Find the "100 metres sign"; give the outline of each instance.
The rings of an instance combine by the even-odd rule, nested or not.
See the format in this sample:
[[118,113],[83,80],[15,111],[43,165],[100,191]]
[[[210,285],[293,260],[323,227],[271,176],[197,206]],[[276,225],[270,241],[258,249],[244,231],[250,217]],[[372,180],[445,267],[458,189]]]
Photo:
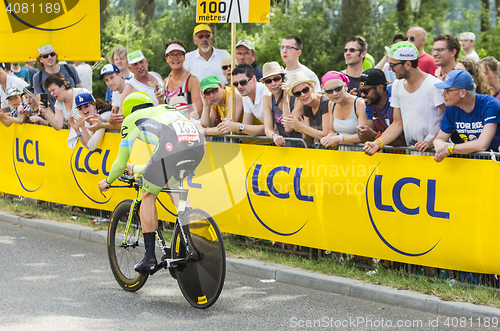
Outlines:
[[204,0],[198,0],[197,4],[196,23],[268,23],[270,16],[270,0],[214,0],[210,1]]

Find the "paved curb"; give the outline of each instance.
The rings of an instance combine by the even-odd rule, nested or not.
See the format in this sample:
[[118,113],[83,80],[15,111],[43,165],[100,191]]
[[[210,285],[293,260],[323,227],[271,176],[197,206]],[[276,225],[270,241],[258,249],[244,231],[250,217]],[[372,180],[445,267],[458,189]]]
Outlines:
[[[496,317],[500,319],[500,309],[468,303],[444,301],[436,297],[406,290],[399,290],[385,286],[369,284],[356,280],[335,276],[330,276],[299,269],[255,260],[227,258],[227,271],[239,273],[264,279],[272,279],[284,283],[347,296],[428,312],[440,315],[473,318]],[[26,219],[0,211],[0,221],[33,228],[82,240],[106,244],[107,230],[95,231],[89,227],[73,224],[46,220]]]

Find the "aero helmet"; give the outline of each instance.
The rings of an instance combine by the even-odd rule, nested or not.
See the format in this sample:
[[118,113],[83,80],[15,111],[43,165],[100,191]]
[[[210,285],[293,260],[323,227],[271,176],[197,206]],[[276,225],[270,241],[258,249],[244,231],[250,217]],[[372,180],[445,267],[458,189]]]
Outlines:
[[123,102],[122,106],[122,110],[124,118],[125,118],[129,115],[134,111],[140,109],[153,106],[154,104],[153,99],[147,94],[143,92],[133,92],[127,96]]

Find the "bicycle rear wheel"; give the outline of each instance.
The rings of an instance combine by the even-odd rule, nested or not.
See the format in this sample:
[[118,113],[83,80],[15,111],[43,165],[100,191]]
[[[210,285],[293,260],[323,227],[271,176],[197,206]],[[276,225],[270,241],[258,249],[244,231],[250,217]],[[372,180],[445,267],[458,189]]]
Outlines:
[[[221,234],[216,223],[210,215],[204,211],[199,209],[194,209],[189,211],[183,216],[184,230],[186,234],[191,251],[195,251],[199,257],[196,260],[178,263],[173,269],[177,279],[180,288],[187,301],[193,306],[197,308],[207,308],[216,302],[222,290],[225,277],[226,265],[226,261],[224,245]],[[186,257],[186,249],[180,228],[180,224],[177,222],[172,241],[172,258],[176,259]]]
[[116,280],[121,287],[126,290],[131,292],[139,290],[146,282],[148,275],[139,274],[134,269],[134,265],[138,263],[143,259],[145,251],[140,223],[139,214],[133,217],[127,234],[125,234],[131,206],[133,200],[124,200],[118,204],[113,212],[108,229],[108,238],[107,242],[108,254],[111,269]]

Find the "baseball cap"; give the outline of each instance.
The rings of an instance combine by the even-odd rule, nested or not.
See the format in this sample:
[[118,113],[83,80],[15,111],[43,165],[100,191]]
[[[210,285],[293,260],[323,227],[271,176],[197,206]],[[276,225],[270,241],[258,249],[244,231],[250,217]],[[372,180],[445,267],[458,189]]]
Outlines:
[[219,77],[215,75],[211,75],[204,77],[200,83],[201,92],[202,91],[203,93],[206,89],[213,88],[217,88],[220,84],[221,86],[221,82]]
[[76,96],[75,99],[75,103],[77,108],[85,104],[89,104],[90,103],[95,102],[95,100],[93,96],[89,93],[83,93],[81,94]]
[[133,64],[138,62],[144,59],[145,58],[143,54],[140,50],[138,50],[127,54],[127,59],[129,64]]
[[363,85],[369,85],[373,86],[377,85],[386,84],[387,80],[385,75],[383,71],[377,68],[371,68],[366,70],[361,74],[360,79],[360,88],[365,86]]
[[469,90],[473,90],[475,84],[472,76],[467,71],[460,69],[456,70],[453,70],[449,73],[447,75],[444,81],[439,83],[434,84],[435,88],[444,89],[452,87]]
[[175,50],[178,50],[183,52],[186,53],[186,51],[181,45],[174,43],[173,43],[169,45],[165,51],[165,55],[166,55],[171,52]]
[[22,95],[22,94],[21,90],[15,87],[11,87],[6,90],[6,99],[13,96],[18,96]]
[[241,39],[243,40],[238,41],[235,47],[236,48],[240,46],[243,46],[250,50],[255,51],[255,47],[253,42],[249,40],[245,39]]
[[472,40],[470,41],[475,41],[476,39],[476,37],[474,33],[470,32],[463,32],[465,33],[460,33],[460,40],[467,39]]
[[40,56],[41,54],[46,52],[50,52],[54,51],[54,48],[49,44],[42,46],[38,48],[38,52]]
[[393,45],[389,48],[388,46],[385,47],[388,56],[393,59],[401,61],[406,61],[404,60],[410,61],[415,60],[419,58],[419,54],[417,49],[415,45],[411,42],[407,41],[402,41]]
[[106,65],[102,67],[101,72],[99,78],[99,80],[102,80],[104,75],[106,74],[119,73],[120,73],[120,71],[118,67],[114,64],[106,64]]
[[211,34],[212,32],[210,28],[207,24],[199,24],[194,28],[193,37],[197,33],[201,31],[209,31]]

